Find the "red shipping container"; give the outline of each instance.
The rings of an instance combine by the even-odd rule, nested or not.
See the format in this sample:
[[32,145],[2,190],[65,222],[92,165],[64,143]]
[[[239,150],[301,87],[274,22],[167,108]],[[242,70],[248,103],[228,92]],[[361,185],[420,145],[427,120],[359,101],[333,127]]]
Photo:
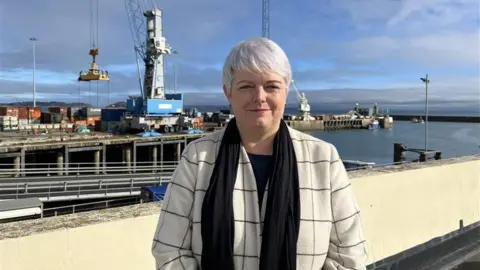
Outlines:
[[21,119],[26,119],[30,118],[28,116],[28,109],[25,107],[19,107],[18,110],[18,118]]
[[9,116],[18,117],[18,107],[0,107],[0,116]]

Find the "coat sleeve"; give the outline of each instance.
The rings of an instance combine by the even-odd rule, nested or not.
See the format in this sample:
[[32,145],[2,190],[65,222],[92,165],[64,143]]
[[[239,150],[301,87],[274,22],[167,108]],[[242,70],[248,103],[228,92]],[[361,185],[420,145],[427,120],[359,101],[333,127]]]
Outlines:
[[190,143],[185,149],[183,153],[180,161],[173,174],[161,206],[161,210],[157,226],[152,245],[152,253],[155,259],[157,270],[165,270],[182,269],[184,270],[197,269],[197,262],[193,254],[191,246],[192,211],[194,200],[194,193],[197,174],[197,151],[194,143]]
[[345,270],[349,269],[366,270],[367,254],[365,241],[357,203],[348,175],[344,166],[335,147],[331,144],[331,163],[330,167],[332,223],[332,228],[330,234],[330,242],[326,260],[323,269],[326,270]]

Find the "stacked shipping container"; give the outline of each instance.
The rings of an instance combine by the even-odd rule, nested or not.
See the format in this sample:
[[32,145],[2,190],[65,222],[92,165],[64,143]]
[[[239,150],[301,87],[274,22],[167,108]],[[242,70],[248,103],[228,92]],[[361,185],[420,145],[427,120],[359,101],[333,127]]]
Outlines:
[[[93,126],[97,126],[101,127],[104,122],[119,124],[126,110],[123,108],[118,108],[104,109],[88,107],[61,107],[57,106],[47,107],[23,107],[5,106],[0,108],[0,120],[1,130],[15,130],[19,129],[24,130],[28,129],[29,130],[39,128],[45,124],[48,126],[61,126],[61,124],[71,124]],[[16,128],[21,126],[24,128]]]
[[108,131],[115,131],[120,125],[121,127],[121,121],[124,115],[127,110],[124,108],[105,108],[101,110],[101,115],[100,130],[105,132]]
[[0,116],[5,116],[16,117],[17,120],[20,125],[33,124],[38,124],[40,123],[41,111],[40,107],[0,107]]
[[95,126],[96,121],[100,121],[101,119],[101,113],[102,109],[100,108],[95,108],[87,107],[83,109],[87,126]]

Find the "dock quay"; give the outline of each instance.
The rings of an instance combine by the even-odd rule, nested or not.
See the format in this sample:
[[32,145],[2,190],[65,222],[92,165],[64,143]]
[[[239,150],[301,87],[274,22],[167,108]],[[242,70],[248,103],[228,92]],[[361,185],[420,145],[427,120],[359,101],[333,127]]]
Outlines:
[[337,119],[317,120],[319,119],[305,121],[293,120],[286,120],[287,125],[295,129],[302,131],[325,130],[355,129],[367,129],[375,124],[377,120],[379,128],[393,128],[393,119],[386,117],[380,117],[378,118],[362,118],[358,119],[342,118]]
[[[477,116],[446,116],[432,115],[428,115],[428,121],[435,122],[448,122],[469,123],[480,123],[480,115]],[[391,115],[392,118],[397,121],[410,121],[415,117],[420,117],[418,116],[424,117],[424,115]],[[480,114],[480,110],[479,113]]]
[[178,161],[185,146],[190,142],[205,135],[202,134],[171,134],[155,137],[143,137],[128,135],[109,135],[101,133],[77,134],[51,134],[44,136],[18,136],[12,137],[0,136],[0,164],[4,164],[0,176],[5,177],[25,177],[27,171],[37,170],[35,175],[39,175],[40,171],[53,175],[69,175],[81,168],[92,168],[92,174],[106,173],[110,167],[126,166],[134,172],[145,163],[149,166],[161,166],[169,162]]

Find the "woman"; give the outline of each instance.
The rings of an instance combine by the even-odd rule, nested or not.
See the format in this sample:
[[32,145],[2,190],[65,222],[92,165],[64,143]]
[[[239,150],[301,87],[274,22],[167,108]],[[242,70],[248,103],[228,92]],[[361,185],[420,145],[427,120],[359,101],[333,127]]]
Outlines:
[[161,211],[152,249],[158,269],[243,269],[247,270],[264,269],[365,269],[366,251],[357,204],[345,169],[334,146],[318,139],[289,128],[282,119],[292,75],[288,58],[280,47],[271,40],[261,38],[244,41],[235,46],[226,59],[223,70],[223,89],[235,116],[224,130],[208,135],[189,144],[184,151],[180,162],[172,177]]

